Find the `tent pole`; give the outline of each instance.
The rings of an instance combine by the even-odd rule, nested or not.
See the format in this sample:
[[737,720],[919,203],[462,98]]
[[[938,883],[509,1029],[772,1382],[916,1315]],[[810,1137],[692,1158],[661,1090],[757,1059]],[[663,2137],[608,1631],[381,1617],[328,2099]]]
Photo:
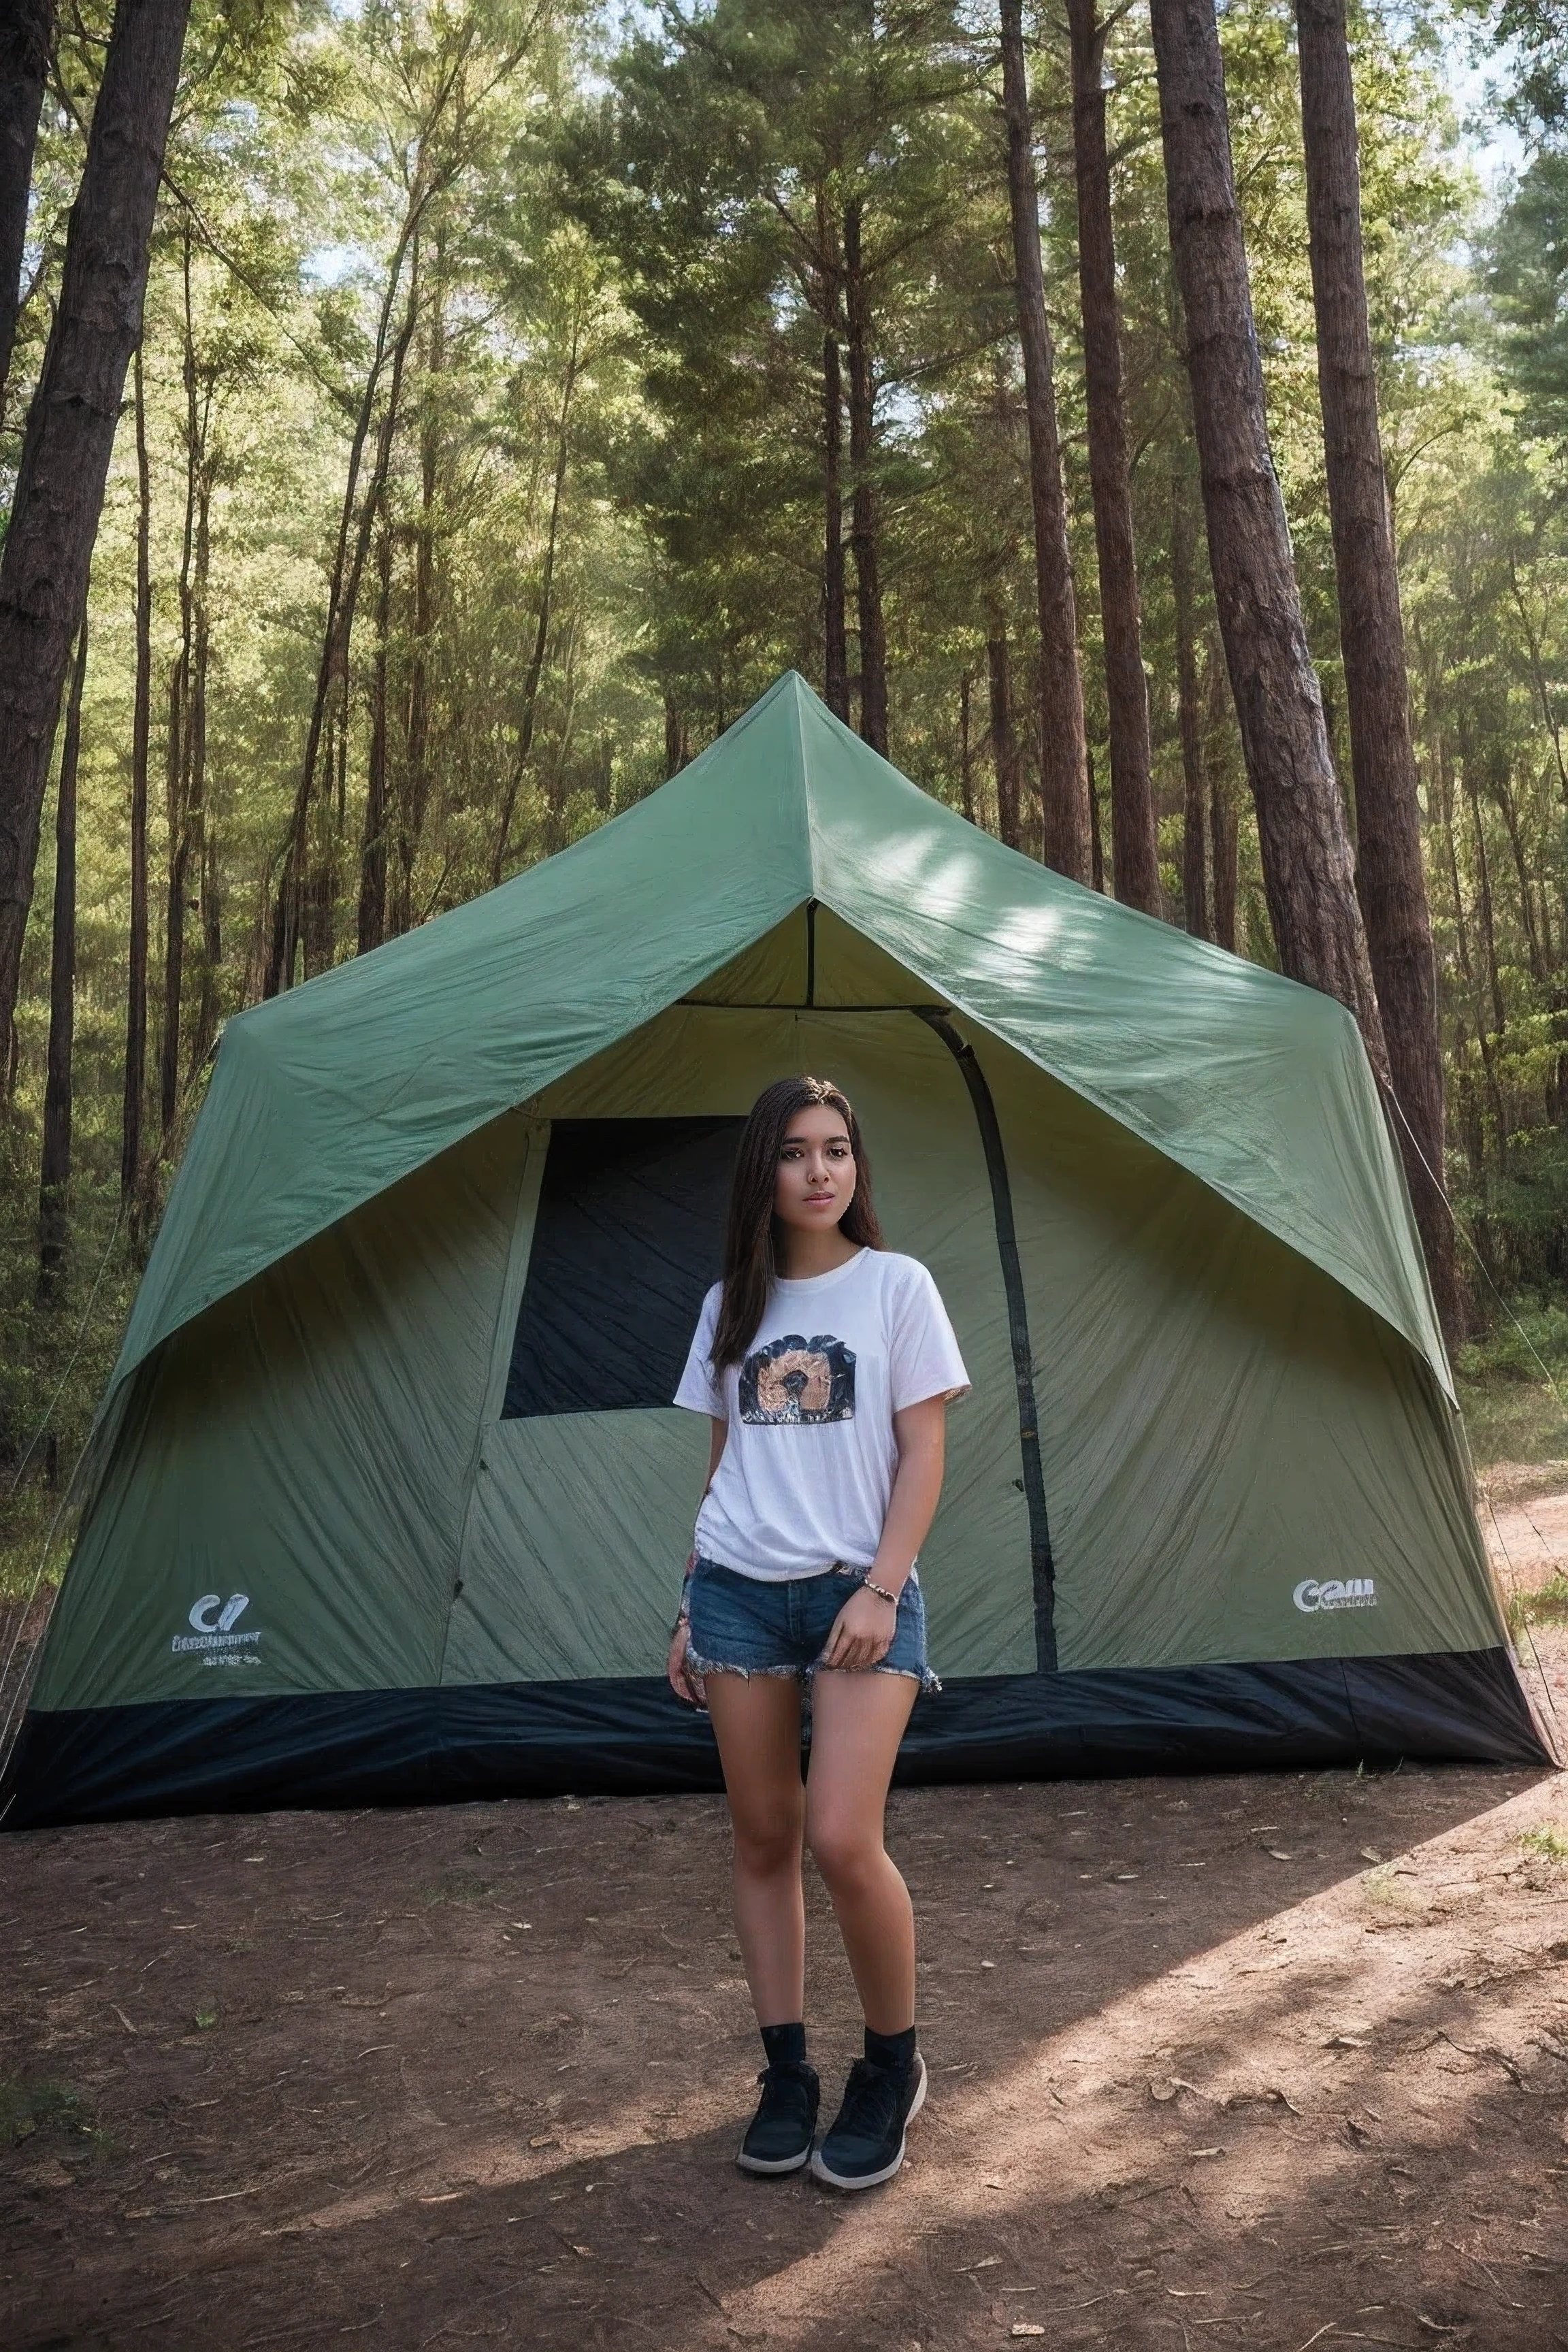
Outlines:
[[1006,1306],[1017,1401],[1022,1479],[1029,1522],[1037,1672],[1058,1671],[1054,1613],[1054,1567],[1038,1434],[1038,1413],[1034,1384],[1032,1350],[1009,1181],[999,1125],[990,1088],[972,1047],[959,1034],[945,1013],[925,1007],[910,1007],[949,1049],[958,1065],[972,1100],[987,1169]]

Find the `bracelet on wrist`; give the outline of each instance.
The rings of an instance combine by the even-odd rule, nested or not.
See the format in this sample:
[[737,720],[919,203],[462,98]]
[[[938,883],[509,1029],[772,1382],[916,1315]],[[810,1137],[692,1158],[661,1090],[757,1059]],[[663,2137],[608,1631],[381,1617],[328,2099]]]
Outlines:
[[862,1578],[862,1589],[869,1591],[875,1595],[897,1607],[899,1603],[899,1594],[878,1582],[868,1575]]

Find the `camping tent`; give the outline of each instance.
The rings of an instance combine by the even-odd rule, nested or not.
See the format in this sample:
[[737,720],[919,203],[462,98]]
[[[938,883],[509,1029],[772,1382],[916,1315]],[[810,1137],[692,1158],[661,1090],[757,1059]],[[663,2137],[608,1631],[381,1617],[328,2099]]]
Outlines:
[[918,1706],[900,1769],[928,1778],[1414,1755],[1541,1759],[1469,1500],[1463,1435],[1399,1166],[1357,1030],[1340,1004],[1069,883],[971,828],[869,751],[791,673],[687,770],[586,839],[478,900],[230,1021],[100,1413],[83,1518],[9,1776],[12,1824],[226,1804],[713,1785],[711,1735],[663,1685],[661,1660],[705,1460],[706,1428],[668,1403],[716,1255],[729,1160],[742,1113],[770,1077],[803,1067],[833,1076],[861,1111],[889,1242],[930,1264],[950,1305],[974,1387],[950,1416],[950,1476],[921,1568],[942,1696]]

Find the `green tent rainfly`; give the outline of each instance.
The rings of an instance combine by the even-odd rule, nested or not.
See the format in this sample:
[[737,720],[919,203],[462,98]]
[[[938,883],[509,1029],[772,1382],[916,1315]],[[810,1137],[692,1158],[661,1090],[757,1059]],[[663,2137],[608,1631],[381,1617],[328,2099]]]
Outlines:
[[1542,1759],[1475,1521],[1450,1377],[1396,1157],[1357,1030],[1341,1005],[1068,882],[969,827],[866,748],[790,673],[682,774],[576,845],[477,900],[231,1021],[98,1420],[84,1517],[7,1780],[10,1824],[224,1804],[712,1784],[711,1737],[663,1687],[660,1662],[705,1457],[702,1427],[667,1402],[709,1280],[739,1119],[769,1077],[805,1067],[836,1077],[862,1112],[889,1242],[930,1264],[952,1311],[975,1390],[951,1415],[950,1480],[921,1566],[942,1696],[917,1707],[901,1769],[921,1778],[1408,1754]]

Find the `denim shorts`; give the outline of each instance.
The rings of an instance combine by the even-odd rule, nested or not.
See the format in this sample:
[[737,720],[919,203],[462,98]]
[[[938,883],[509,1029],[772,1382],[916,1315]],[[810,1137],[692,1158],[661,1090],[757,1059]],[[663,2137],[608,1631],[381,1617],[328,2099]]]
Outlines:
[[[700,1674],[728,1672],[792,1676],[807,1684],[817,1670],[833,1622],[866,1572],[840,1566],[805,1578],[774,1580],[753,1578],[700,1556],[690,1584],[689,1664]],[[938,1692],[942,1685],[927,1662],[924,1601],[912,1573],[900,1593],[894,1638],[887,1653],[873,1670],[916,1680],[926,1694]]]

